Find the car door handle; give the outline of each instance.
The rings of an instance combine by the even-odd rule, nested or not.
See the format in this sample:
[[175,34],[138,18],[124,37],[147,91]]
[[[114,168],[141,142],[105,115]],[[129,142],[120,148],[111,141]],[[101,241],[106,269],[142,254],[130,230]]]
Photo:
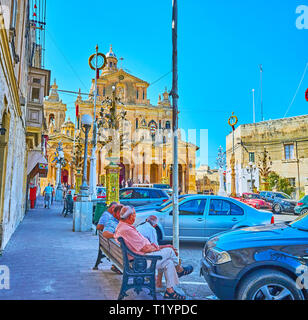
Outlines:
[[237,218],[233,218],[232,221],[238,221],[238,219]]
[[198,218],[197,221],[199,222],[203,222],[205,220],[202,218]]

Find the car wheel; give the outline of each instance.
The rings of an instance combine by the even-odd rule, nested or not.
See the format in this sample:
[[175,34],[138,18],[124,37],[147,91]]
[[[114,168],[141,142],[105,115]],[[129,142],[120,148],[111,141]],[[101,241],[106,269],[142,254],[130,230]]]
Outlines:
[[238,290],[237,299],[240,300],[303,300],[305,299],[302,291],[297,288],[295,280],[283,273],[275,270],[259,270],[249,275],[241,284]]
[[308,211],[308,209],[307,208],[303,209],[300,213],[302,215],[306,214]]
[[162,241],[162,233],[160,229],[158,228],[160,227],[156,227],[157,239],[158,243],[160,244]]
[[282,210],[281,209],[281,208],[279,204],[275,204],[273,207],[273,209],[274,213],[279,214],[280,214]]

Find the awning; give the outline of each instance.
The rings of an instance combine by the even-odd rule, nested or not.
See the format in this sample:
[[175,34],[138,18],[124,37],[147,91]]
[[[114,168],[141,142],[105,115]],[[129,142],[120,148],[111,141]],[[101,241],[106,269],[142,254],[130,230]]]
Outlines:
[[[28,176],[30,175],[30,178],[34,176],[41,171],[48,171],[48,163],[45,157],[38,151],[30,151],[28,154],[27,177]],[[35,175],[34,173],[35,170]]]

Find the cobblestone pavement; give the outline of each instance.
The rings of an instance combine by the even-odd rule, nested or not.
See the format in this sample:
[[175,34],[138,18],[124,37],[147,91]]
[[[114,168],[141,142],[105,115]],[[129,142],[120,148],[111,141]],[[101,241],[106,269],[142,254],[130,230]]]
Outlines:
[[[121,276],[110,271],[110,263],[105,260],[98,271],[91,270],[97,258],[98,238],[90,232],[80,233],[72,232],[72,217],[61,217],[62,205],[54,204],[50,210],[43,208],[42,202],[38,200],[38,208],[30,210],[14,234],[0,259],[0,265],[7,265],[10,270],[10,290],[0,290],[0,299],[61,299],[65,300],[72,299],[97,299],[102,300],[117,299],[121,283]],[[181,243],[180,250],[180,255],[183,261],[183,265],[192,264],[195,271],[190,275],[181,279],[181,288],[187,295],[188,299],[213,299],[212,294],[205,281],[199,274],[203,243]],[[276,222],[292,220],[297,217],[293,215],[275,215]],[[151,298],[145,293],[137,296],[133,291],[127,299],[147,299]],[[158,293],[158,299],[162,299],[162,293]]]
[[[19,299],[48,300],[52,299],[71,300],[95,299],[102,300],[117,299],[121,283],[121,276],[110,271],[110,263],[105,260],[98,271],[93,271],[92,268],[96,260],[97,255],[98,241],[97,237],[90,232],[82,233],[72,232],[72,218],[61,216],[62,208],[60,204],[54,204],[51,209],[44,209],[42,202],[38,200],[38,208],[30,210],[14,234],[0,258],[0,265],[7,265],[10,270],[10,290],[0,290],[0,300],[9,299]],[[202,246],[193,244],[192,250],[189,244],[185,244],[182,251],[184,263],[192,263],[195,267],[194,273],[182,279],[184,283],[181,287],[189,299],[206,299],[211,293],[204,281],[199,275],[199,264]],[[137,296],[133,291],[127,299],[151,299],[146,293]],[[158,293],[158,299],[162,299],[162,293]]]

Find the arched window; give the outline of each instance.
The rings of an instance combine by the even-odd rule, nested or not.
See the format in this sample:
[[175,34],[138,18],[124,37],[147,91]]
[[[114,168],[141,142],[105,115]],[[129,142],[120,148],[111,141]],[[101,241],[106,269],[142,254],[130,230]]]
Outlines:
[[106,94],[106,89],[104,85],[103,90],[103,96],[107,95]]
[[139,126],[138,122],[138,118],[136,118],[136,129],[138,129],[138,124]]
[[165,145],[166,141],[166,136],[163,136],[163,142]]
[[136,97],[138,101],[139,98],[139,92],[138,87],[136,91]]
[[166,129],[170,129],[171,128],[170,121],[166,121]]
[[143,89],[143,101],[145,98],[145,89]]
[[54,125],[55,125],[55,118],[54,114],[50,114],[49,117],[48,123],[49,127],[51,124]]

